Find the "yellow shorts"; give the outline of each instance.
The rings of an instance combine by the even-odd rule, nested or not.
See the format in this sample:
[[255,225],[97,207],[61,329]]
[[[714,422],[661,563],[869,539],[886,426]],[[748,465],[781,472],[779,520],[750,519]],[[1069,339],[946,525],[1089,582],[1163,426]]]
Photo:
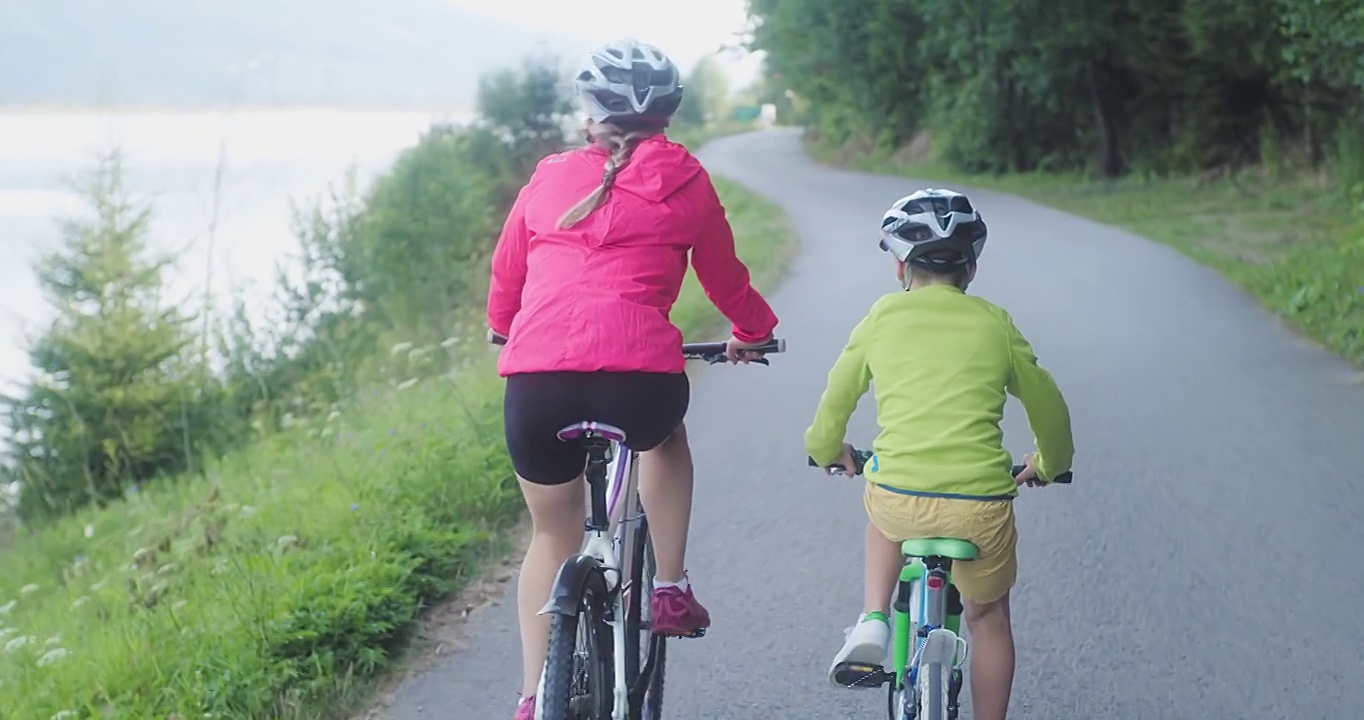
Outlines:
[[953,561],[952,579],[963,598],[979,605],[996,601],[1013,587],[1017,574],[1017,536],[1012,501],[983,501],[902,495],[867,482],[864,497],[864,505],[871,523],[888,539],[898,543],[912,538],[949,537],[971,541],[979,550],[979,558],[973,561]]

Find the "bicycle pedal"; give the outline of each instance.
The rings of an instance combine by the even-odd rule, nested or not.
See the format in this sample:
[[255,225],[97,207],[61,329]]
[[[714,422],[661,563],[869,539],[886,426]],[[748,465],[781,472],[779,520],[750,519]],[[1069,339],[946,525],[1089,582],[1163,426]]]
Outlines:
[[839,685],[849,688],[876,688],[885,684],[887,675],[882,665],[876,664],[845,662],[837,665],[834,670],[833,679]]
[[705,629],[698,629],[689,633],[683,634],[670,634],[658,635],[662,638],[673,639],[698,639],[703,637],[707,634]]

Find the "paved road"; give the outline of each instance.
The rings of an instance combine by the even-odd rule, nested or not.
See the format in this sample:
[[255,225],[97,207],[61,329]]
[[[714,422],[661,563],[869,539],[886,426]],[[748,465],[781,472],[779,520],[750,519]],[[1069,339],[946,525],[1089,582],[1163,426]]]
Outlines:
[[[1063,388],[1075,418],[1078,452],[1075,486],[1026,493],[1019,502],[1022,578],[1014,593],[1019,662],[1011,716],[1055,720],[1206,718],[1359,718],[1364,712],[1364,570],[1358,552],[1364,545],[1364,386],[1343,362],[1295,337],[1212,272],[1141,238],[1005,195],[975,190],[972,195],[992,226],[991,240],[973,291],[1009,308]],[[697,459],[699,489],[689,562],[700,593],[716,620],[710,636],[670,647],[666,715],[673,720],[884,718],[882,692],[831,689],[823,680],[827,664],[860,603],[862,514],[857,483],[807,471],[801,440],[831,363],[853,325],[880,294],[896,290],[890,264],[875,246],[875,228],[885,206],[921,183],[823,168],[804,157],[797,134],[784,130],[717,140],[702,154],[707,167],[769,196],[789,213],[800,233],[802,253],[774,301],[790,351],[769,368],[708,368],[697,383],[689,425]],[[391,712],[398,720],[511,718],[519,668],[513,608],[505,602],[483,612],[473,631],[473,648],[405,686]],[[1009,449],[1021,454],[1031,443],[1020,407],[1011,401],[1006,428]],[[862,442],[873,436],[873,402],[862,404],[849,432]]]

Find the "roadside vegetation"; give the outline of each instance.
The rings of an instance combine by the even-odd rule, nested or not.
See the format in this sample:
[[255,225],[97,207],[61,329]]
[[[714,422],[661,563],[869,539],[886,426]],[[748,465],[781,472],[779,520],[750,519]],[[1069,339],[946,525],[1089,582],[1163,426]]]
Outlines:
[[[146,237],[156,209],[123,190],[124,159],[111,152],[85,178],[86,213],[61,222],[61,244],[35,268],[57,315],[30,347],[35,376],[2,404],[12,433],[0,469],[0,483],[18,490],[0,546],[0,720],[84,720],[88,718],[321,718],[341,715],[372,688],[374,679],[397,662],[424,609],[456,592],[486,561],[507,551],[507,532],[521,516],[521,504],[501,438],[501,386],[481,322],[489,255],[509,203],[538,158],[565,145],[570,110],[556,63],[542,58],[483,78],[477,122],[465,127],[434,126],[370,187],[360,190],[349,177],[296,215],[301,277],[281,275],[269,320],[199,315],[203,302],[165,298],[161,282],[175,260],[150,252]],[[716,177],[742,256],[762,288],[774,285],[794,249],[794,235],[775,207]],[[689,276],[674,317],[691,337],[722,328],[693,275]],[[700,138],[714,125],[704,116],[683,129]]]
[[968,7],[917,0],[750,0],[757,24],[750,45],[765,52],[775,91],[790,90],[813,155],[827,162],[941,182],[1004,190],[1163,241],[1220,270],[1297,328],[1364,366],[1364,5],[1352,0],[1218,0],[982,3]]

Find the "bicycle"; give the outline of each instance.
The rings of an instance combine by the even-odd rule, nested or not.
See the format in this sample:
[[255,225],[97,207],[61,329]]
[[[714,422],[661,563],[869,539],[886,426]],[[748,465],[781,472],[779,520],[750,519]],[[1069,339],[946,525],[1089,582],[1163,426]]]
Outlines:
[[[580,553],[568,559],[559,569],[548,601],[540,613],[552,615],[548,654],[537,692],[536,720],[660,720],[666,660],[666,638],[652,634],[648,612],[655,567],[646,514],[638,497],[638,453],[630,449],[623,430],[588,418],[559,430],[560,441],[580,443],[588,453],[586,472],[591,508],[585,526],[586,538]],[[684,343],[682,351],[686,360],[703,360],[710,364],[726,362],[725,343]],[[750,351],[765,355],[785,352],[785,340],[775,339]],[[488,342],[505,345],[506,339],[490,331]],[[760,357],[750,361],[768,366],[768,359]],[[687,637],[698,638],[705,634],[703,629]]]
[[[968,540],[946,537],[907,539],[900,547],[905,560],[896,588],[892,606],[894,622],[891,670],[886,670],[883,664],[844,663],[835,668],[835,680],[844,686],[872,688],[888,685],[888,716],[890,720],[956,720],[959,712],[959,697],[965,683],[963,668],[969,647],[960,632],[963,608],[959,593],[952,581],[951,570],[953,561],[969,561],[978,558],[978,548]],[[855,449],[852,454],[856,466],[850,476],[862,475],[868,462],[874,462],[875,452]],[[1072,473],[1068,471],[1046,483],[1071,484]],[[1016,477],[1024,469],[1024,465],[1013,465],[1011,475]],[[836,463],[828,468],[847,473],[847,469]],[[813,458],[807,458],[809,466],[818,467]]]

